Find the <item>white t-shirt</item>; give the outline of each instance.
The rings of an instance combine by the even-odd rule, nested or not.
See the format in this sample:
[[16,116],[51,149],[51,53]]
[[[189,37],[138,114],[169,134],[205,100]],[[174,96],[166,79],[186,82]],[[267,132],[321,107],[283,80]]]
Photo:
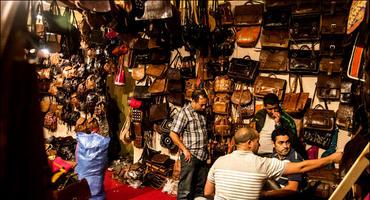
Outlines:
[[266,179],[280,177],[284,172],[286,163],[275,158],[267,158],[258,156],[249,151],[243,151],[237,150],[232,153],[221,157],[215,161],[208,174],[208,181],[209,181],[215,184],[215,200],[254,200],[258,199],[264,183]]
[[272,153],[273,151],[273,142],[271,138],[271,135],[273,131],[275,128],[275,122],[273,118],[271,118],[267,113],[264,125],[262,129],[259,134],[260,138],[259,141],[260,145],[258,153]]

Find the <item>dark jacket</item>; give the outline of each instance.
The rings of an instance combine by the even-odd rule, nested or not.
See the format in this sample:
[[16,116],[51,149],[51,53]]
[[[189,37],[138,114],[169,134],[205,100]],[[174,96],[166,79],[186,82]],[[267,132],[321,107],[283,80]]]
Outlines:
[[[283,111],[281,111],[280,125],[276,126],[275,125],[275,129],[279,128],[286,129],[290,129],[292,134],[293,135],[289,135],[292,147],[293,148],[305,159],[307,159],[307,153],[303,145],[300,141],[297,134],[295,122],[294,121],[290,115]],[[257,112],[251,122],[255,122],[257,132],[261,131],[265,123],[267,112],[265,109],[262,109]]]

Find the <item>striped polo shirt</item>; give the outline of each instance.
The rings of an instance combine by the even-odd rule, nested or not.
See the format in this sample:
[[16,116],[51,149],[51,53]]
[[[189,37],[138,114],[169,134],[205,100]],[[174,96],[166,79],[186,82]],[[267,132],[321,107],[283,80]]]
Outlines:
[[244,199],[249,200],[254,200],[259,198],[265,180],[269,178],[276,178],[281,176],[285,169],[286,163],[275,158],[266,158],[257,156],[250,151],[245,151],[237,150],[232,153],[221,157],[215,161],[208,174],[208,181],[209,181],[215,184],[215,200],[240,200]]

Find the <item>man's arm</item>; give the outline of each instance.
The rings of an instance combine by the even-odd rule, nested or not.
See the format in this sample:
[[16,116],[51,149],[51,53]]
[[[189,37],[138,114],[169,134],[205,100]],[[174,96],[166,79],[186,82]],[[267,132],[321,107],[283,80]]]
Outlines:
[[185,159],[186,161],[190,161],[191,155],[190,151],[188,150],[180,139],[179,135],[176,133],[172,131],[170,133],[170,137],[174,143],[174,144],[178,146],[180,150],[184,153]]
[[284,172],[284,174],[288,175],[289,174],[304,173],[310,171],[314,169],[320,168],[328,164],[334,163],[338,163],[341,160],[343,153],[339,152],[335,153],[334,153],[329,156],[323,158],[310,160],[306,160],[301,162],[293,162],[287,163]]
[[215,193],[215,184],[211,182],[208,180],[207,180],[205,185],[204,192],[204,196],[209,199],[212,199],[214,197]]

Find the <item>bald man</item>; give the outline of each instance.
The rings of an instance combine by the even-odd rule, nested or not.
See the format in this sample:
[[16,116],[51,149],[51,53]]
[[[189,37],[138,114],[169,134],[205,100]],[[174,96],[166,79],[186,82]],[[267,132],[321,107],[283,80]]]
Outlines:
[[237,150],[227,155],[218,158],[210,169],[205,187],[205,195],[207,198],[222,199],[259,199],[263,184],[266,179],[274,179],[283,175],[302,173],[319,168],[331,163],[338,163],[342,157],[342,153],[336,153],[324,158],[293,163],[287,163],[274,158],[265,158],[256,155],[259,147],[259,135],[257,131],[251,128],[240,128],[235,134],[235,142]]

